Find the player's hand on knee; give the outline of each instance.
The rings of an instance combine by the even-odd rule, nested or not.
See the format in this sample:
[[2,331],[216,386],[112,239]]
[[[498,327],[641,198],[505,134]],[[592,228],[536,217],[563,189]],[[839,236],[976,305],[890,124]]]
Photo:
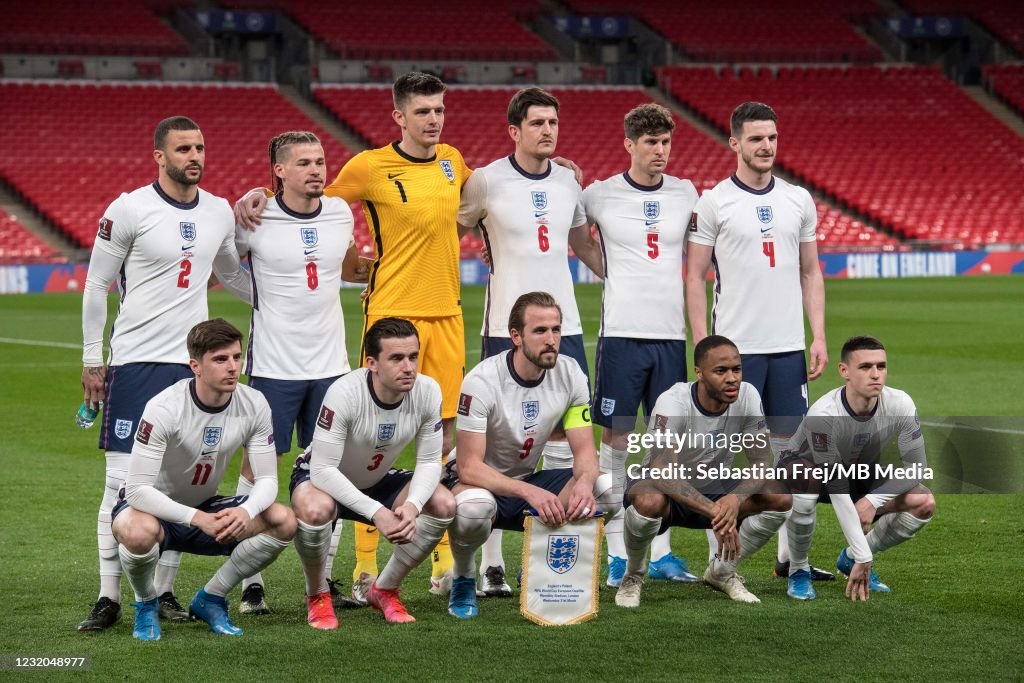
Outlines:
[[734,531],[727,533],[714,532],[719,547],[718,554],[719,559],[726,562],[731,562],[738,559],[740,550],[738,534]]
[[539,487],[532,486],[525,499],[536,512],[543,523],[550,526],[559,526],[565,522],[565,511],[559,498],[554,494]]
[[869,599],[869,589],[871,562],[865,562],[863,563],[855,563],[849,577],[847,584],[845,593],[846,597],[854,601],[865,601]]
[[190,525],[201,530],[205,534],[216,539],[218,535],[226,524],[226,522],[217,518],[212,514],[198,510],[194,515],[191,521]]
[[417,528],[416,523],[418,512],[415,507],[411,503],[405,502],[394,511],[395,515],[403,526],[403,538],[398,543],[410,542],[414,536]]
[[222,524],[219,532],[214,538],[220,543],[226,543],[235,542],[241,540],[251,520],[251,518],[246,510],[241,507],[222,509],[213,516]]
[[253,188],[235,203],[234,208],[234,215],[236,224],[248,230],[254,230],[261,222],[260,217],[264,210],[267,202],[267,198],[263,188]]
[[408,527],[408,522],[400,518],[393,512],[385,507],[381,507],[374,515],[372,519],[373,524],[388,541],[392,543],[404,543],[406,534]]
[[714,503],[712,509],[712,527],[715,532],[724,534],[735,533],[737,529],[737,524],[740,501],[737,496],[730,494],[721,498]]
[[93,403],[97,403],[103,399],[104,391],[105,378],[107,370],[106,366],[88,366],[83,367],[82,378],[82,384],[84,391],[84,400]]
[[596,500],[593,495],[593,487],[583,482],[577,482],[572,490],[566,514],[567,520],[572,521],[591,517],[596,512],[597,506]]

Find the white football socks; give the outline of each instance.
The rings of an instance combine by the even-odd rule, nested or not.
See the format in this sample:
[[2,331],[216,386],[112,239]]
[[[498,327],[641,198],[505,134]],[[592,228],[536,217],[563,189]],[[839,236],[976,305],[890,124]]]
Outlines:
[[140,602],[146,602],[158,597],[154,583],[154,574],[159,555],[159,545],[155,544],[145,553],[139,555],[129,552],[122,544],[118,548],[119,560],[134,592],[136,600]]
[[376,580],[377,587],[383,590],[397,589],[408,574],[429,556],[445,531],[452,524],[453,518],[439,518],[422,514],[416,520],[417,528],[412,540],[408,543],[395,545],[391,557]]

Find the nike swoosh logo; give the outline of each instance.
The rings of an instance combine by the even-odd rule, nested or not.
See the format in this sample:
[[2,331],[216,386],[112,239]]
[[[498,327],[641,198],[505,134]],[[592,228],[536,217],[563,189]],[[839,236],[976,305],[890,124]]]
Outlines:
[[650,227],[655,225],[659,222],[657,221],[653,221],[645,220],[645,227]]
[[214,450],[209,450],[211,451],[202,451],[201,454],[203,456],[210,454],[216,453],[218,451]]
[[182,252],[187,251],[191,249],[196,245],[192,244],[190,245],[184,245],[180,248]]
[[524,426],[524,431],[528,431],[537,427],[539,425],[535,424],[530,425]]
[[304,255],[308,256],[316,252],[318,250],[316,249],[312,249],[310,250],[304,250]]
[[388,179],[393,179],[398,177],[402,175],[406,172],[400,172],[398,173],[388,173]]
[[773,228],[771,227],[767,227],[769,228],[764,228],[760,229],[761,233],[763,234],[770,231]]
[[534,216],[536,217],[534,218],[540,218],[546,216],[547,212],[535,212]]

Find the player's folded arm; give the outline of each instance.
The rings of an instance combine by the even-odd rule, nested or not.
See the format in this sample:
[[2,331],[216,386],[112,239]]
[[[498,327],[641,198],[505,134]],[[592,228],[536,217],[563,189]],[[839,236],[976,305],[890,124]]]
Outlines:
[[315,487],[331,496],[341,505],[370,520],[383,505],[363,493],[340,471],[341,458],[344,448],[318,438],[321,430],[318,429],[311,446],[310,463],[310,481]]

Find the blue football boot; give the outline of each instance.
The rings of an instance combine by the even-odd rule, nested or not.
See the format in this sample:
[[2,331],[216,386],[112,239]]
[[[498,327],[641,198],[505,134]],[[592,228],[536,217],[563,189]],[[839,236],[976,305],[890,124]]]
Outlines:
[[[847,553],[847,549],[843,548],[837,559],[836,566],[839,571],[848,577],[853,570],[854,562]],[[881,582],[872,566],[869,579],[869,590],[874,592],[885,593],[891,592],[891,588],[886,584]]]
[[453,579],[448,608],[449,613],[460,619],[468,619],[476,617],[478,613],[476,582],[472,577],[457,577]]
[[133,632],[133,636],[137,639],[144,641],[150,641],[159,640],[161,635],[159,621],[159,603],[157,597],[150,600],[132,603],[136,611]]
[[239,636],[244,632],[231,622],[228,615],[228,602],[225,598],[208,594],[204,589],[200,589],[190,602],[189,613],[192,618],[201,620],[208,624],[213,632],[217,634]]
[[669,553],[655,562],[651,562],[648,567],[648,574],[649,578],[657,580],[666,580],[689,583],[696,583],[701,579],[689,572],[686,561],[677,557],[673,554]]

